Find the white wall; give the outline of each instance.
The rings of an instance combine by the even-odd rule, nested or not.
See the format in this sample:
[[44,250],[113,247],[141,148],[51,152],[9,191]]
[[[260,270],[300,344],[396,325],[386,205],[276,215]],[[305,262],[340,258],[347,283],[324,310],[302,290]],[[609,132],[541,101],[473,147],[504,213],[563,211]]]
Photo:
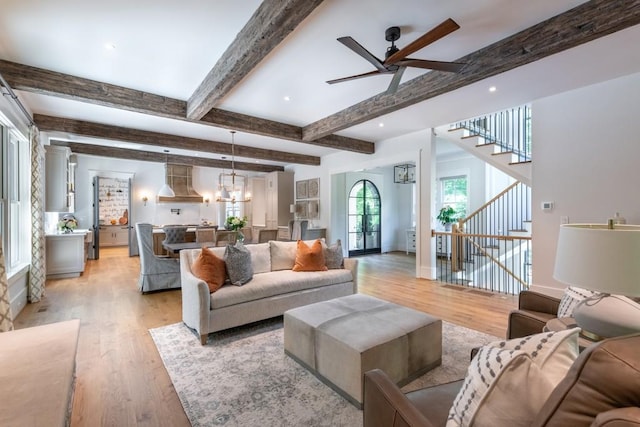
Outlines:
[[[490,167],[483,161],[465,152],[465,153],[453,156],[447,156],[443,158],[439,158],[436,164],[436,179],[438,182],[441,178],[462,175],[467,176],[468,182],[468,214],[474,211],[487,201],[486,194],[486,183],[487,185],[486,173]],[[439,193],[439,186],[437,186],[435,197],[438,200],[441,196]]]
[[[382,251],[404,250],[404,235],[398,241],[398,235],[411,225],[410,219],[411,185],[393,184],[393,165],[410,162],[415,163],[426,143],[431,137],[431,130],[426,130],[376,143],[376,152],[371,155],[347,152],[342,152],[324,156],[320,166],[312,166],[298,165],[293,168],[296,180],[319,177],[321,205],[320,220],[315,223],[316,227],[328,227],[328,240],[342,239],[346,243],[346,218],[346,200],[349,190],[355,181],[346,182],[345,173],[359,171],[383,175],[381,182],[385,183],[379,190],[383,193],[383,222]],[[407,210],[399,213],[397,205],[403,206],[407,205]],[[422,219],[430,222],[430,215]],[[388,203],[387,196],[392,202]]]
[[[618,211],[627,219],[627,223],[640,224],[640,201],[637,188],[640,178],[640,144],[638,140],[638,119],[640,96],[640,73],[535,101],[532,105],[533,166],[533,277],[534,289],[557,295],[566,286],[552,279],[556,249],[556,245],[561,216],[568,216],[571,223],[591,222],[604,223]],[[539,204],[544,201],[554,201],[554,210],[548,213],[542,212]]]

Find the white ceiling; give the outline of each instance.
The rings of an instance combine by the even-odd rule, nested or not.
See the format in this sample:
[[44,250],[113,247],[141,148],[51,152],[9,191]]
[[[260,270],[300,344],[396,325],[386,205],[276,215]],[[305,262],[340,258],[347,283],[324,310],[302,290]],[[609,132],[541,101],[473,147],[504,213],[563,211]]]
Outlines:
[[[217,107],[223,109],[304,127],[385,90],[392,76],[378,76],[332,85],[325,84],[326,80],[372,71],[371,65],[335,40],[348,34],[377,56],[383,57],[388,44],[384,39],[384,29],[394,25],[402,27],[402,37],[397,43],[401,48],[449,17],[457,21],[461,29],[415,53],[411,57],[447,61],[461,57],[584,2],[580,0],[535,1],[525,0],[406,0],[395,2],[380,0],[325,0],[308,18],[259,64]],[[0,58],[11,61],[184,100],[188,99],[259,5],[257,0],[232,1],[176,0],[2,0],[0,19]],[[640,71],[640,50],[632,48],[640,39],[640,25],[472,85],[341,131],[340,135],[376,142],[479,114],[519,105],[541,97]],[[226,142],[230,141],[228,130],[19,91],[18,96],[32,112],[165,133]],[[235,139],[238,144],[318,156],[329,154],[336,150],[238,132]],[[428,71],[409,68],[403,77],[404,82]],[[59,135],[78,142],[91,140],[73,135]],[[105,43],[115,43],[115,50],[104,49]],[[492,84],[499,89],[493,93],[487,91]],[[161,148],[144,147],[157,152]]]

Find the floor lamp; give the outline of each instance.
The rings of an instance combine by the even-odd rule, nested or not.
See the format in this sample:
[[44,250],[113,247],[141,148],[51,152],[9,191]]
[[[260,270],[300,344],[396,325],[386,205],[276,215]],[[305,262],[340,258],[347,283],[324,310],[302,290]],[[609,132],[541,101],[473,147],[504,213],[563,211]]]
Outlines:
[[583,329],[583,334],[589,338],[598,339],[629,334],[640,331],[640,304],[626,297],[640,297],[640,225],[588,224],[567,224],[561,226],[557,246],[554,278],[566,284],[599,292],[600,294],[586,299],[579,304],[574,311],[575,322]]

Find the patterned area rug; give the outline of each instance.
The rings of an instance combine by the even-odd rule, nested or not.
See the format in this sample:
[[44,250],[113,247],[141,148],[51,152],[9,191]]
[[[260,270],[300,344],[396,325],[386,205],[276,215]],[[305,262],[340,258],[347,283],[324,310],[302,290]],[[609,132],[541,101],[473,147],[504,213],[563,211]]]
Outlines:
[[[201,346],[198,337],[182,323],[149,330],[192,426],[336,426],[362,426],[362,413],[297,363],[284,354],[282,317],[213,334],[206,346]],[[499,339],[494,337],[443,321],[443,364],[402,388],[406,391],[464,378],[472,348]]]

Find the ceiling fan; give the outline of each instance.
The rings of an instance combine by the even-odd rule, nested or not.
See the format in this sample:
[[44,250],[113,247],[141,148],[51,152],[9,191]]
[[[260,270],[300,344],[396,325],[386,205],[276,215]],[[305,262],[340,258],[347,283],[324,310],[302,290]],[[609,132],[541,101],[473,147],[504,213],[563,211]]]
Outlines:
[[400,38],[401,32],[400,28],[396,26],[388,28],[385,32],[385,39],[391,42],[391,46],[387,48],[384,61],[380,60],[349,36],[337,38],[337,40],[372,64],[377,69],[370,72],[327,81],[328,84],[333,84],[380,74],[394,74],[387,91],[390,95],[396,91],[400,83],[402,75],[407,67],[412,67],[451,72],[459,72],[465,64],[461,63],[436,61],[406,58],[411,54],[457,30],[461,27],[453,20],[449,18],[400,50],[394,43]]

